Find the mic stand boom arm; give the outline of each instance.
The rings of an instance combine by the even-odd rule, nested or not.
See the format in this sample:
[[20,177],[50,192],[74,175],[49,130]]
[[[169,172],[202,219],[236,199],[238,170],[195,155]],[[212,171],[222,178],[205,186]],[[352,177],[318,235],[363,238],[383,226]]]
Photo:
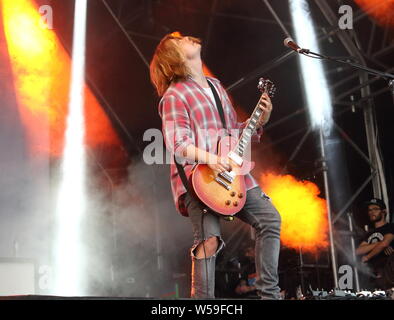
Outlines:
[[319,58],[328,60],[333,61],[354,67],[354,68],[362,70],[370,74],[375,75],[379,77],[384,78],[389,81],[388,82],[388,86],[390,89],[393,99],[393,103],[394,101],[394,75],[376,70],[350,61],[346,61],[328,56],[313,52],[308,49],[300,49],[299,53],[309,57],[315,58],[317,57]]

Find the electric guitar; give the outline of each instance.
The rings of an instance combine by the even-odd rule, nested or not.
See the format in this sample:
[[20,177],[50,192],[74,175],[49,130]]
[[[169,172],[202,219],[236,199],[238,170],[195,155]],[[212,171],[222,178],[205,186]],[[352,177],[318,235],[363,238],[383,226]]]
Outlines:
[[218,156],[230,158],[231,171],[226,171],[216,175],[212,169],[206,164],[197,164],[194,168],[191,175],[191,183],[194,191],[197,196],[204,204],[217,213],[227,216],[232,216],[241,210],[245,204],[246,200],[246,188],[244,175],[250,172],[254,167],[254,163],[244,159],[247,148],[256,129],[257,123],[263,111],[259,106],[263,94],[266,93],[272,98],[276,90],[274,84],[269,80],[260,77],[258,87],[262,94],[239,139],[230,136],[226,136],[220,139],[218,143]]

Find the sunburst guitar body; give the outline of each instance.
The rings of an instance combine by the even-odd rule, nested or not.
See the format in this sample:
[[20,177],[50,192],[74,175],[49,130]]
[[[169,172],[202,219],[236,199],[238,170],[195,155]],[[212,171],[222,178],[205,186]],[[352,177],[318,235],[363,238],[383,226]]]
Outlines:
[[[208,207],[215,212],[221,215],[228,216],[234,215],[244,207],[246,200],[246,192],[245,175],[253,169],[254,163],[245,159],[244,160],[251,137],[256,129],[257,122],[260,117],[262,112],[259,106],[260,99],[243,131],[239,139],[230,136],[226,136],[221,139],[218,144],[218,156],[228,158],[231,165],[231,171],[226,171],[216,175],[212,169],[206,164],[197,164],[192,171],[191,182],[194,191],[198,198]],[[275,91],[275,87],[271,81],[261,78],[258,87],[262,93],[268,93],[269,97],[273,97]]]

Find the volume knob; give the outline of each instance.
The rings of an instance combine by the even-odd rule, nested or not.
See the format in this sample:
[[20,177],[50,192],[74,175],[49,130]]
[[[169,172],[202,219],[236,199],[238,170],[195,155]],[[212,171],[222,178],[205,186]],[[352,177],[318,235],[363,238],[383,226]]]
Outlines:
[[236,194],[236,192],[232,191],[230,194],[230,196],[234,197]]
[[239,198],[243,198],[244,194],[243,196],[243,193],[239,193],[238,196]]
[[234,206],[238,206],[238,202],[236,201],[234,201],[233,204]]
[[231,204],[231,201],[230,200],[226,200],[225,203],[227,206]]

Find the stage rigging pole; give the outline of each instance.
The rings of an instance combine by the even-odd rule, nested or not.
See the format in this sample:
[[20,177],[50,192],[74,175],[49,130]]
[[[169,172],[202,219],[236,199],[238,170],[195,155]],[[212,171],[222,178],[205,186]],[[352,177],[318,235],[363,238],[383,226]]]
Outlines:
[[333,228],[331,211],[330,196],[328,180],[328,168],[326,160],[325,145],[325,138],[323,130],[324,130],[324,124],[321,124],[319,130],[319,135],[321,154],[321,167],[323,174],[325,194],[327,213],[328,221],[329,237],[330,245],[331,267],[332,265],[333,278],[335,289],[339,288],[338,283],[338,272],[337,263],[333,233]]

